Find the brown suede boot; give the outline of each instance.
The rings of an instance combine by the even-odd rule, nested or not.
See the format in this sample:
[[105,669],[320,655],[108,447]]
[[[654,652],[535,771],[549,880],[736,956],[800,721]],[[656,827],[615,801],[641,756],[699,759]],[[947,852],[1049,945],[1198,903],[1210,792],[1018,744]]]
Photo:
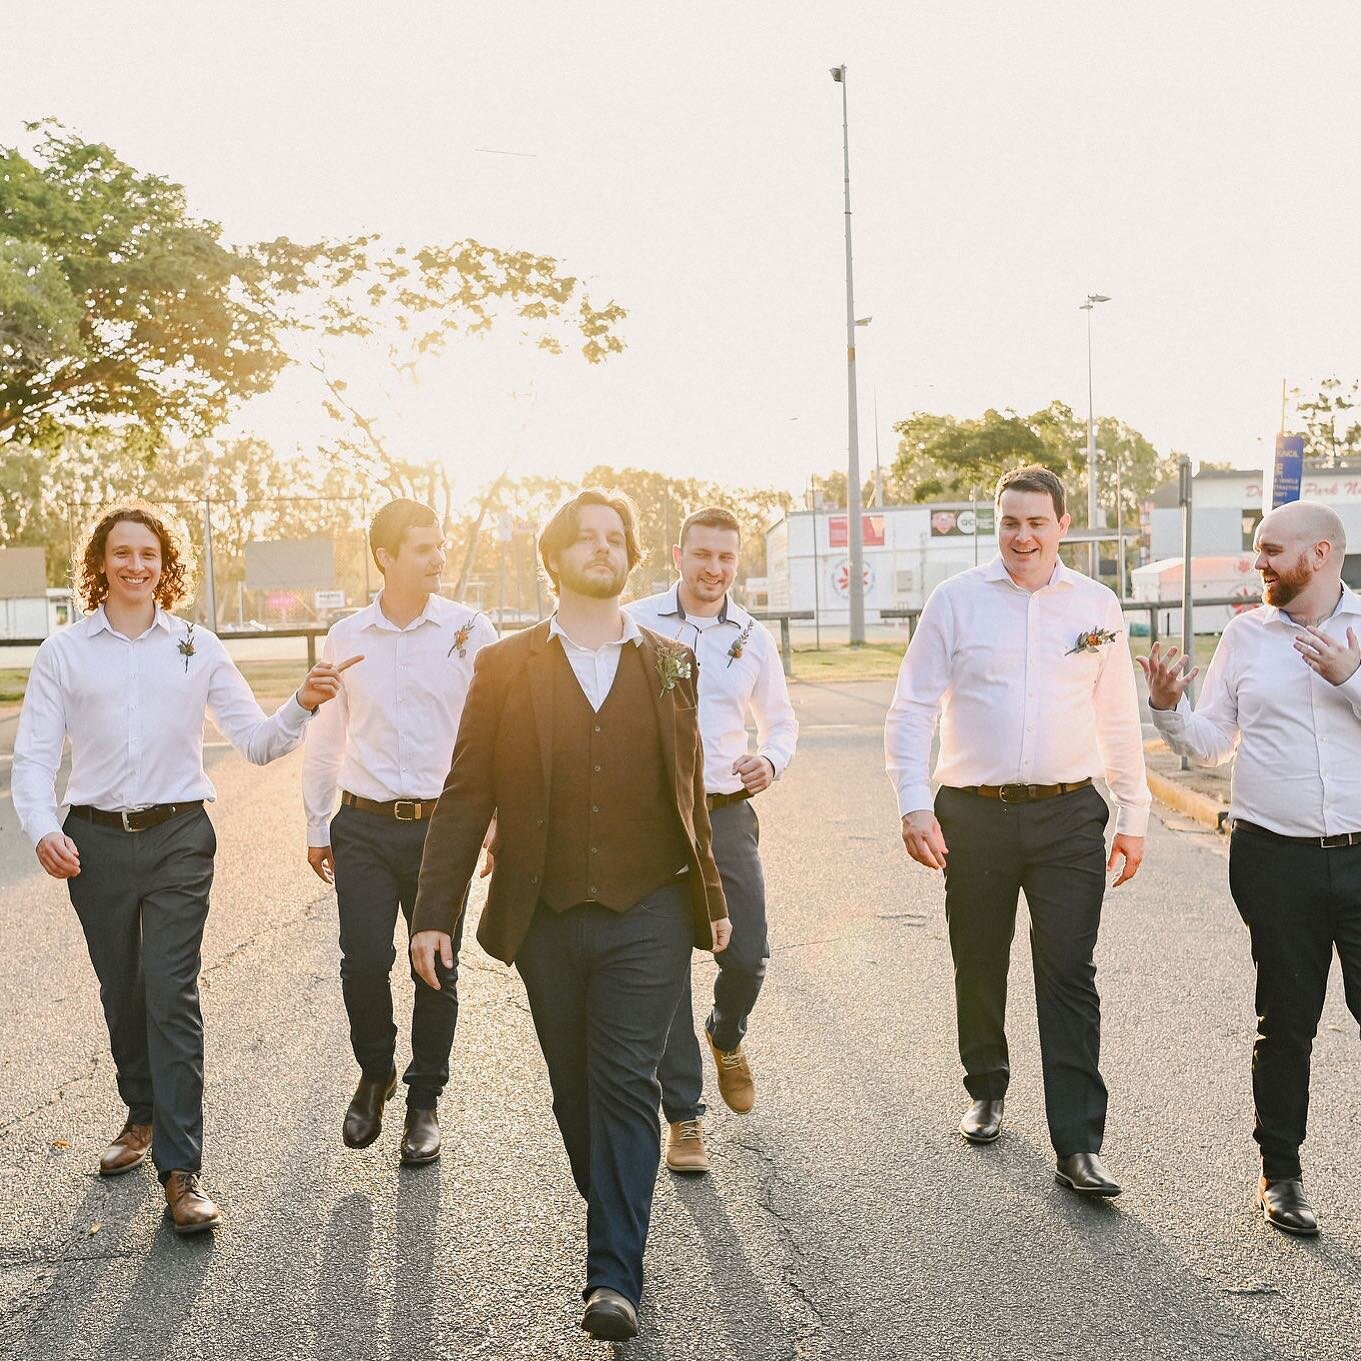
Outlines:
[[219,1207],[203,1191],[198,1174],[175,1169],[169,1173],[164,1189],[167,1203],[176,1234],[187,1234],[213,1229],[220,1223]]
[[668,1136],[665,1153],[665,1163],[670,1170],[682,1173],[707,1173],[710,1169],[710,1163],[700,1121],[695,1119],[669,1123]]
[[128,1121],[99,1159],[99,1175],[112,1176],[127,1172],[140,1165],[145,1159],[152,1140],[152,1126],[148,1124],[135,1124]]
[[735,1050],[725,1051],[718,1048],[706,1031],[706,1038],[714,1058],[720,1093],[726,1105],[735,1113],[746,1114],[753,1109],[755,1098],[754,1079],[748,1062],[740,1045]]

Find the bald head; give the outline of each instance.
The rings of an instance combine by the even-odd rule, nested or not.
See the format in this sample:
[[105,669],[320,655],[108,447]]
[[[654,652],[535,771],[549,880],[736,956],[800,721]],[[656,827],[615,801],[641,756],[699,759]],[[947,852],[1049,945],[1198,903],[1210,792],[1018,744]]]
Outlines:
[[1330,556],[1340,569],[1346,546],[1345,531],[1340,517],[1329,506],[1318,502],[1302,500],[1285,504],[1264,516],[1258,530],[1257,539],[1260,544],[1269,538],[1302,552],[1326,542],[1330,547]]

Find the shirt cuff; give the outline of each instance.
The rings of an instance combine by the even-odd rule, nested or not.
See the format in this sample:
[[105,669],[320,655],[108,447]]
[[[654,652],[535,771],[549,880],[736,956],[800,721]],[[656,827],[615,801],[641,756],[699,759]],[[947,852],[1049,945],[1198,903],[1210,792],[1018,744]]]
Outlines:
[[1137,837],[1146,837],[1150,813],[1150,804],[1141,804],[1137,805],[1117,805],[1115,828],[1115,834]]
[[780,753],[770,749],[762,749],[757,751],[756,755],[770,763],[773,771],[773,778],[779,781],[789,762],[788,758],[782,758]]
[[1353,705],[1361,705],[1361,667],[1360,666],[1349,678],[1335,688]]
[[297,738],[302,736],[307,723],[315,714],[300,704],[296,690],[280,707],[276,712],[286,731]]
[[34,848],[47,836],[55,832],[62,833],[62,825],[55,811],[28,826],[25,830]]
[[1190,704],[1185,694],[1180,697],[1176,709],[1170,710],[1156,709],[1146,700],[1146,706],[1153,722],[1160,732],[1180,734],[1192,712]]
[[934,801],[929,783],[909,783],[899,787],[898,796],[900,818],[911,812],[918,811],[933,810]]
[[331,845],[330,827],[330,819],[313,820],[309,818],[307,824],[307,844],[309,848],[327,847]]

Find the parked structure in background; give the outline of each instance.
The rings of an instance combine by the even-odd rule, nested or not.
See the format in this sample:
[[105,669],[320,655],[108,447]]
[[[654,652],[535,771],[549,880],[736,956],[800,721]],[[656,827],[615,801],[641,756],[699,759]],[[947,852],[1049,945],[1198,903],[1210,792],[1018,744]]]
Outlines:
[[44,549],[36,547],[0,548],[0,639],[42,639],[69,623],[73,617],[73,597],[70,587],[47,588]]

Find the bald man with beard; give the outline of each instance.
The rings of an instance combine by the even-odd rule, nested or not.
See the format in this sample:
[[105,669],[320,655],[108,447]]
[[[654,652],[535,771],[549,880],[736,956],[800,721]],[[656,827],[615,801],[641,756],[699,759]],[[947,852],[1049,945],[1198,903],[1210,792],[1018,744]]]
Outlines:
[[1322,1011],[1334,948],[1341,961],[1347,1006],[1361,1022],[1361,627],[1361,601],[1340,580],[1346,541],[1341,520],[1327,505],[1302,500],[1276,509],[1263,519],[1255,535],[1256,567],[1264,582],[1264,605],[1231,619],[1214,653],[1194,713],[1183,693],[1197,672],[1174,649],[1142,658],[1153,721],[1172,749],[1203,765],[1219,765],[1237,755],[1231,798],[1230,889],[1250,936],[1257,977],[1258,1032],[1253,1052],[1253,1089],[1262,1166],[1256,1201],[1268,1223],[1291,1234],[1314,1235],[1319,1223],[1303,1187],[1300,1149],[1306,1134],[1311,1048]]

